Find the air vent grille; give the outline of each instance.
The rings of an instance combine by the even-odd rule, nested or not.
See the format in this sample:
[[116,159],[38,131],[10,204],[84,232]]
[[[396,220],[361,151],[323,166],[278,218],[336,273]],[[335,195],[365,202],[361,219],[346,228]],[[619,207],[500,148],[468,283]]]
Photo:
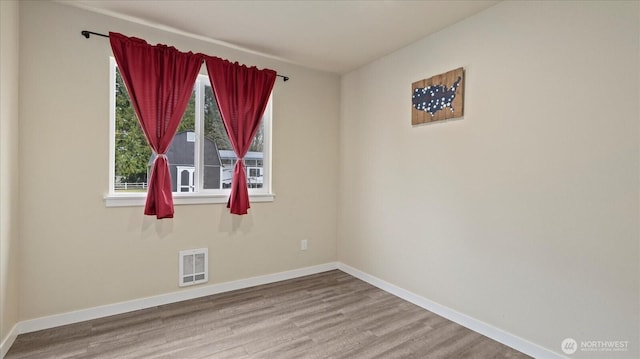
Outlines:
[[208,282],[208,248],[202,248],[200,249],[184,250],[179,252],[179,286],[188,286]]

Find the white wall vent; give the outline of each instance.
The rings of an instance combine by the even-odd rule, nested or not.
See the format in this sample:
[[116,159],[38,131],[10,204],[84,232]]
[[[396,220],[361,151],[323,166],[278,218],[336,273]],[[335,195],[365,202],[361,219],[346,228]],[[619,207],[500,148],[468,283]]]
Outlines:
[[208,282],[208,248],[200,248],[202,249],[185,250],[179,252],[179,287],[188,286]]

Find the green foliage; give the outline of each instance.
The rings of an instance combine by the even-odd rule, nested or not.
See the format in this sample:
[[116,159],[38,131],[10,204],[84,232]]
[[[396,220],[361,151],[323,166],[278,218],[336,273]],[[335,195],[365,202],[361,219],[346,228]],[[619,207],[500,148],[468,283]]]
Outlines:
[[223,123],[219,111],[217,104],[210,86],[205,86],[204,107],[204,125],[205,137],[214,140],[219,150],[232,150],[232,147],[230,143]]
[[152,152],[140,127],[137,117],[133,108],[130,103],[130,99],[119,72],[116,69],[116,92],[115,117],[116,123],[115,146],[115,176],[122,176],[121,182],[139,182],[146,181],[147,171],[147,166]]
[[195,90],[191,96],[177,130],[177,133],[185,131],[194,131],[195,127]]
[[[116,67],[116,104],[115,108],[116,124],[115,147],[115,177],[121,177],[121,182],[143,182],[147,180],[147,170],[152,152],[141,128],[134,110],[131,105],[129,96],[118,69]],[[210,86],[205,86],[204,107],[204,135],[208,138],[214,140],[219,150],[233,150],[229,140]],[[177,132],[194,131],[195,127],[195,90],[188,103]],[[263,125],[261,125],[252,143],[250,151],[263,151],[264,137]]]

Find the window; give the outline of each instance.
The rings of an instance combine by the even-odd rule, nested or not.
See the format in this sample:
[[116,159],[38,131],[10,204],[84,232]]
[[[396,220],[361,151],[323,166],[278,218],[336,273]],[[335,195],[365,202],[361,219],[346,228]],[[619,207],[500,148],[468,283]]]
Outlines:
[[[209,80],[207,75],[198,75],[192,95],[174,139],[166,154],[169,162],[175,204],[196,203],[226,203],[230,190],[234,166],[237,160],[231,146],[221,119]],[[155,155],[148,145],[137,119],[128,94],[113,58],[111,58],[110,163],[109,193],[106,197],[107,206],[119,206],[144,205],[151,166]],[[259,128],[244,161],[247,177],[247,184],[252,202],[272,200],[270,177],[270,160],[271,98]]]

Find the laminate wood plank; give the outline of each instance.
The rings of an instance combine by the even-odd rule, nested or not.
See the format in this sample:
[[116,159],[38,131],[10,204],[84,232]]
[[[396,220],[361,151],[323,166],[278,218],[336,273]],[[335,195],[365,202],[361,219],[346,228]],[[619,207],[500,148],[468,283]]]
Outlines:
[[529,358],[523,354],[381,290],[340,271],[336,270],[295,279],[215,295],[31,333],[19,335],[5,359],[32,359],[49,358],[90,359],[107,358],[130,359],[148,358],[159,359],[263,359],[329,359],[421,358]]
[[401,344],[389,348],[384,352],[374,358],[390,358],[388,357],[417,358],[415,353],[424,353],[423,358],[446,358],[455,357],[453,354],[458,348],[463,347],[473,340],[475,337],[480,335],[469,330],[454,323],[449,322],[437,329],[433,329],[428,335],[430,340],[426,341],[419,337],[415,337],[408,341]]
[[433,329],[418,322],[408,325],[400,331],[393,331],[381,337],[377,337],[376,341],[367,345],[354,347],[349,351],[339,354],[334,357],[337,359],[362,358],[376,358],[383,354],[390,349],[411,341],[415,338],[426,338],[433,330]]

